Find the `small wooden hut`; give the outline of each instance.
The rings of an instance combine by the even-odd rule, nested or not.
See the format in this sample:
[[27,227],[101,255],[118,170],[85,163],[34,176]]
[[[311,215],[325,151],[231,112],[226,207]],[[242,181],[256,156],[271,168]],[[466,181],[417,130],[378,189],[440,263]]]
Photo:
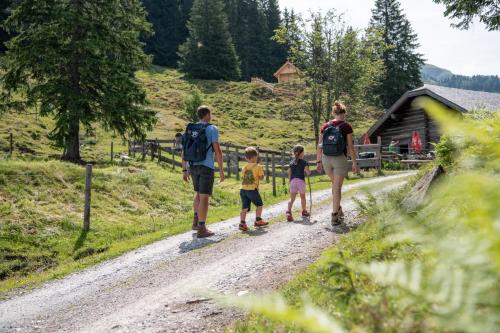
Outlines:
[[300,74],[299,69],[288,60],[287,60],[284,65],[279,68],[274,74],[274,76],[278,79],[278,83],[284,83],[292,81],[298,79]]
[[413,132],[417,131],[420,135],[423,150],[433,150],[432,143],[440,142],[441,132],[434,120],[430,118],[424,110],[413,103],[414,99],[418,97],[425,96],[429,97],[440,103],[451,112],[457,113],[461,114],[470,110],[481,107],[489,109],[493,111],[500,109],[500,94],[474,91],[430,85],[424,85],[423,87],[407,92],[383,114],[375,124],[371,127],[367,133],[371,141],[374,143],[379,135],[382,140],[382,146],[388,146],[392,140],[399,141],[399,153],[407,153],[411,142]]

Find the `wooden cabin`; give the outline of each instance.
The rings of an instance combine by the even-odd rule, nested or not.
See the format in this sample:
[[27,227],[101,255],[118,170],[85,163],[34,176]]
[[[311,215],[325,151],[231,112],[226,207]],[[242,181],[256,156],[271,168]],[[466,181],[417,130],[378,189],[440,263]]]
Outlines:
[[429,97],[440,103],[451,112],[457,113],[461,114],[473,109],[483,107],[495,111],[500,109],[500,94],[474,91],[430,85],[424,85],[423,87],[407,92],[384,113],[381,117],[367,132],[371,142],[376,142],[379,135],[382,140],[382,146],[385,147],[389,145],[392,140],[399,141],[399,153],[407,153],[411,142],[413,132],[418,130],[422,143],[422,149],[427,150],[433,150],[432,143],[440,142],[441,132],[434,120],[430,118],[424,110],[413,103],[414,99],[418,97],[425,96]]
[[284,65],[279,68],[274,74],[278,81],[278,83],[284,83],[299,79],[300,72],[298,68],[289,61],[287,60]]

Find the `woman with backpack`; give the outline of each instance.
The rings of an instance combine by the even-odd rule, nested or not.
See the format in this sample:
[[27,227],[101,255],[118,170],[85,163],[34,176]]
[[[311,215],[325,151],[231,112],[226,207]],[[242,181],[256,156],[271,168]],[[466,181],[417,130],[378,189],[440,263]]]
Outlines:
[[350,124],[345,121],[346,115],[346,107],[338,101],[335,101],[332,110],[332,115],[333,119],[327,122],[321,127],[318,147],[317,150],[317,168],[318,172],[324,171],[329,177],[332,183],[333,207],[333,211],[331,215],[331,221],[332,225],[337,225],[341,224],[344,214],[340,204],[342,187],[344,179],[347,175],[348,171],[348,165],[347,154],[349,154],[352,160],[352,172],[357,173],[358,169],[352,136],[353,130]]

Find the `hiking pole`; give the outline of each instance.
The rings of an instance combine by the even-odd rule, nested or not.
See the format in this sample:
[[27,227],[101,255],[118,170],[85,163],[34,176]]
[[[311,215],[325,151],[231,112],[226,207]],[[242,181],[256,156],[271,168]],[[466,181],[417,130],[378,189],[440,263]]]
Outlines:
[[312,197],[312,192],[310,179],[310,175],[307,175],[309,189],[310,203],[309,215],[310,223],[312,220],[312,204],[313,206]]

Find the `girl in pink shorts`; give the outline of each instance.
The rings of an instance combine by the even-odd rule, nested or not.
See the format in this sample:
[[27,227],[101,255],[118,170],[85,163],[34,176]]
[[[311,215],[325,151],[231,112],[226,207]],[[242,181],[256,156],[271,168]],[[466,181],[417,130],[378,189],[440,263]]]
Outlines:
[[311,173],[309,169],[308,162],[304,160],[304,147],[301,145],[296,145],[293,149],[293,158],[289,165],[288,174],[290,181],[290,191],[291,199],[288,204],[288,209],[286,213],[287,221],[291,222],[294,221],[292,214],[292,210],[295,199],[298,193],[300,194],[302,210],[302,217],[309,217],[309,213],[306,208],[306,187],[305,176]]

